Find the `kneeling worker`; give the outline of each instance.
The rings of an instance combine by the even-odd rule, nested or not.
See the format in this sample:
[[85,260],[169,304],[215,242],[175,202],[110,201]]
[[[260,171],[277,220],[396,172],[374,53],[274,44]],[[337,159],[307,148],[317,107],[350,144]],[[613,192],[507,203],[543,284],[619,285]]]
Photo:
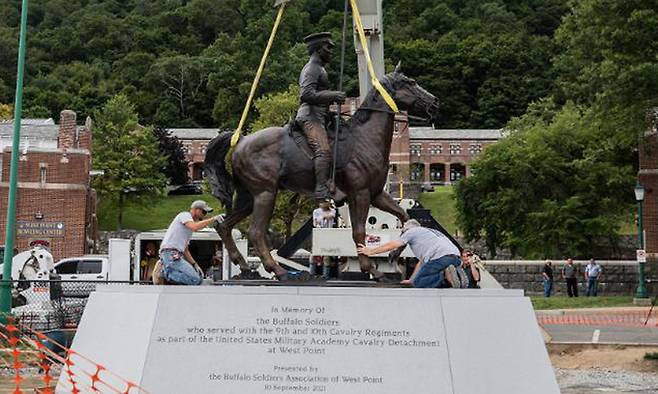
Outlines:
[[207,213],[212,212],[213,209],[207,205],[205,201],[201,200],[197,200],[192,203],[189,211],[185,211],[178,214],[171,223],[168,228],[161,244],[159,253],[163,268],[163,277],[170,283],[186,285],[199,285],[202,281],[202,273],[197,269],[198,265],[191,255],[188,248],[189,242],[193,232],[201,230],[219,219],[219,215],[203,220]]
[[374,248],[369,248],[359,243],[357,249],[358,253],[370,256],[394,250],[408,245],[419,260],[410,279],[402,282],[418,288],[433,288],[442,287],[444,279],[454,288],[460,288],[467,287],[467,279],[461,268],[460,250],[443,234],[434,230],[422,227],[418,221],[411,219],[404,224],[400,238]]

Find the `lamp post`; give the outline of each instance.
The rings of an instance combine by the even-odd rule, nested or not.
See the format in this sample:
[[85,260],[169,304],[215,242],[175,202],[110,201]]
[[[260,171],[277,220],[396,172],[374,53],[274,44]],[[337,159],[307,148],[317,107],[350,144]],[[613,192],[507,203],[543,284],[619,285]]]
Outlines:
[[12,145],[10,167],[10,175],[5,234],[5,248],[6,252],[3,259],[3,277],[4,281],[0,284],[0,322],[4,319],[6,314],[11,311],[11,268],[13,255],[12,252],[14,245],[16,207],[16,202],[18,171],[18,164],[20,133],[22,113],[23,80],[25,57],[27,22],[28,0],[22,0],[20,31],[19,36],[19,48],[17,66],[16,91],[14,113],[14,131],[12,139]]
[[[636,200],[638,203],[638,246],[640,250],[644,250],[644,234],[642,216],[642,205],[644,198],[645,190],[643,185],[638,181],[634,189]],[[647,298],[647,293],[645,283],[645,261],[639,261],[638,266],[639,276],[638,281],[638,285],[636,293],[636,298]]]

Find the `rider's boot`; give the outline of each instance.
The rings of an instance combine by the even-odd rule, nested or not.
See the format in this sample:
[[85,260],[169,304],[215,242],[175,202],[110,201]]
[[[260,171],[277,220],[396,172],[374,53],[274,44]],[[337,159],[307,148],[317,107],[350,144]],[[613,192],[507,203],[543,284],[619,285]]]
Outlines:
[[322,152],[313,159],[316,181],[315,196],[316,200],[321,201],[327,201],[331,199],[331,195],[327,183],[329,177],[329,173],[331,165],[331,160],[328,153]]

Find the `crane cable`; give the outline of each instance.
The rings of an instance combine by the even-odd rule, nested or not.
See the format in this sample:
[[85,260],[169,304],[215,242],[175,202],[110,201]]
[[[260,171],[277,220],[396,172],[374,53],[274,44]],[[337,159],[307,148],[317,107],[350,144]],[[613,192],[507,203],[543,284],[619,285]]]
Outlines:
[[231,138],[231,147],[235,147],[241,135],[242,129],[246,120],[252,102],[268,56],[272,46],[277,30],[282,18],[286,2],[282,2],[279,8],[276,19],[265,50],[262,57],[256,74],[252,83],[251,89],[238,126]]

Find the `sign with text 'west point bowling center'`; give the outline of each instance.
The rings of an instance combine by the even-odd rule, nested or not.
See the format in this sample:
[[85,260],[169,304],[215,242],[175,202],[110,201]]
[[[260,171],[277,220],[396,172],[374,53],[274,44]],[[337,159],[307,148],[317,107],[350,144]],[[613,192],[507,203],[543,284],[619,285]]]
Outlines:
[[65,237],[65,224],[61,222],[26,221],[16,221],[16,235],[19,237],[36,237],[34,236],[56,238]]

